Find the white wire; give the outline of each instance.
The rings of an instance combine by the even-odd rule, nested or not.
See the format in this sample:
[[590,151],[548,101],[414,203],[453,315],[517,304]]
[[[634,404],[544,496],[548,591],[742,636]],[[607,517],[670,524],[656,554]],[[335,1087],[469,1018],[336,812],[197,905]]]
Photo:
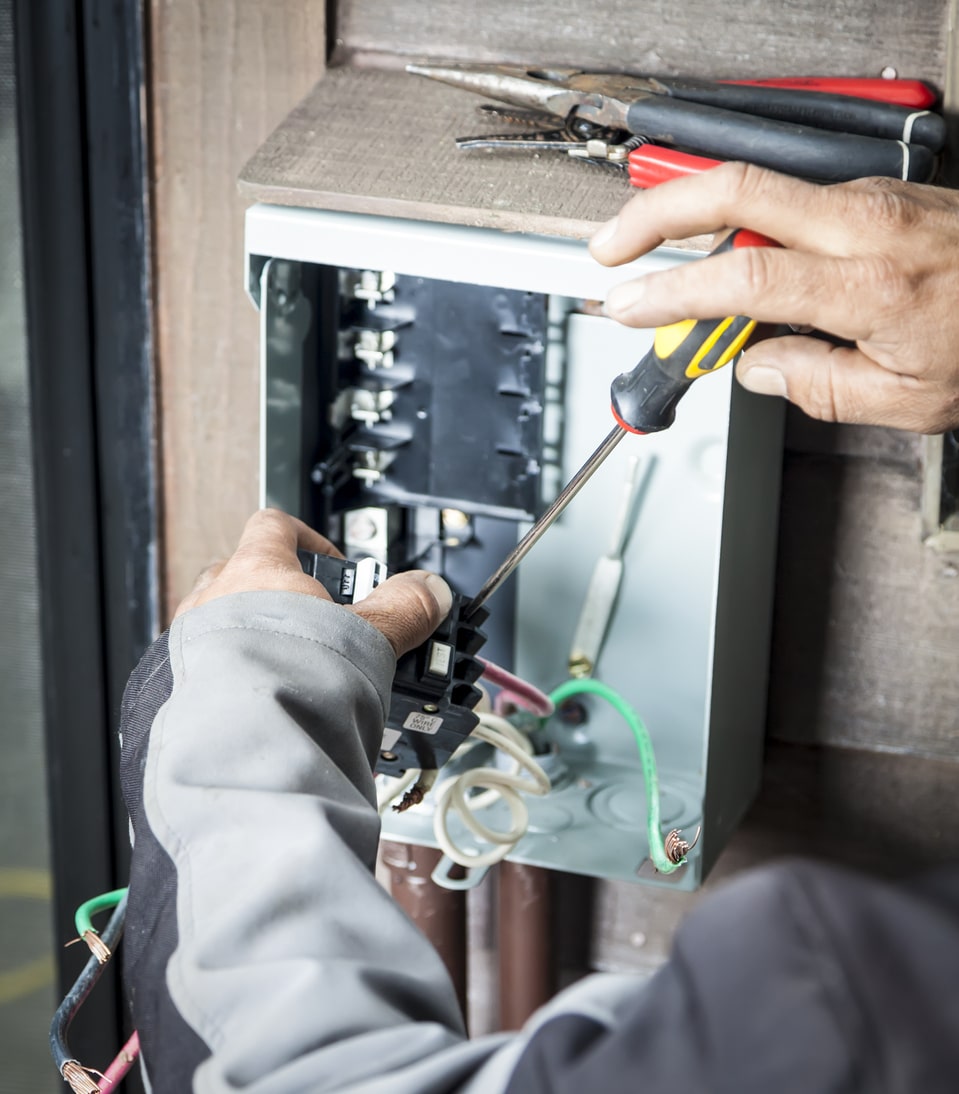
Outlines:
[[[526,833],[528,826],[528,809],[519,792],[541,796],[548,794],[551,787],[549,778],[535,759],[530,741],[504,718],[494,714],[483,713],[470,739],[483,741],[503,751],[513,759],[514,765],[510,772],[491,767],[474,768],[444,782],[438,791],[434,814],[434,835],[439,846],[450,859],[465,867],[489,866],[503,859]],[[455,810],[468,830],[479,840],[494,845],[489,851],[482,852],[465,849],[456,844],[448,831],[448,816],[451,809]],[[506,831],[491,828],[479,820],[476,813],[501,799],[509,809],[511,824]],[[483,787],[486,792],[468,797],[467,791]]]

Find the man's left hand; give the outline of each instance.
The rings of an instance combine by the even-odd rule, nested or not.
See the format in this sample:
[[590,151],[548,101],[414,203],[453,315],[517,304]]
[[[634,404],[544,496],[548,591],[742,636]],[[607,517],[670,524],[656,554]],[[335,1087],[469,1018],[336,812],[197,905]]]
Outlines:
[[[277,510],[263,509],[254,514],[247,523],[237,548],[231,558],[208,567],[199,577],[193,589],[179,605],[174,617],[217,598],[235,593],[272,590],[298,593],[328,601],[332,599],[320,583],[304,573],[297,557],[297,548],[338,557],[344,557],[328,540],[302,522]],[[437,575],[423,571],[409,571],[389,578],[358,605],[342,606],[367,620],[385,636],[398,656],[421,644],[448,614],[452,603],[452,595],[445,581]]]

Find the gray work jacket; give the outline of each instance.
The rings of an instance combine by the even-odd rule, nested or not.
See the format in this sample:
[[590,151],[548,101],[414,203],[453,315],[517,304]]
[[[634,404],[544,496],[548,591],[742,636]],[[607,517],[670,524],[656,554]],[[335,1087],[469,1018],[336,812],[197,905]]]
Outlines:
[[823,866],[797,862],[744,875],[703,902],[679,931],[671,961],[649,981],[611,974],[592,977],[559,996],[519,1033],[467,1040],[452,986],[436,953],[372,876],[379,830],[372,770],[381,736],[395,661],[390,645],[370,624],[338,606],[308,596],[270,592],[228,596],[184,614],[145,656],[127,686],[121,724],[121,776],[134,842],[124,954],[124,986],[141,1042],[146,1079],[155,1094],[447,1094],[698,1094],[838,1094],[855,1091],[931,1094],[959,1091],[959,875],[952,873],[899,888]]

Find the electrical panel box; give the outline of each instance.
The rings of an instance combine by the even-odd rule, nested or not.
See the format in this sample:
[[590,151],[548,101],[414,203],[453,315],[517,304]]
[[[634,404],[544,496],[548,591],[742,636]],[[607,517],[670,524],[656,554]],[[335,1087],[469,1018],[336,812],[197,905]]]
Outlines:
[[[261,317],[263,503],[294,513],[333,539],[349,558],[375,557],[392,571],[413,567],[440,571],[458,593],[472,596],[610,430],[609,384],[649,349],[653,332],[625,328],[603,316],[599,302],[621,280],[692,259],[688,253],[664,250],[613,271],[594,263],[582,242],[372,216],[256,204],[246,215],[247,286]],[[703,833],[684,868],[659,875],[648,862],[645,785],[636,743],[616,709],[586,694],[538,730],[538,753],[550,792],[527,800],[529,822],[510,859],[598,876],[695,888],[752,800],[760,777],[781,459],[782,406],[742,391],[727,369],[692,386],[668,432],[626,437],[490,602],[483,656],[547,692],[579,672],[612,687],[642,716],[656,749],[662,826]],[[388,838],[435,845],[430,794],[419,806],[383,817]],[[605,555],[620,559],[617,596],[610,608],[592,583]],[[494,801],[484,811],[491,827],[510,821],[506,803]],[[383,739],[384,769],[400,776],[403,761]],[[576,634],[592,634],[586,653],[573,647]],[[461,824],[456,839],[468,848],[475,835]]]

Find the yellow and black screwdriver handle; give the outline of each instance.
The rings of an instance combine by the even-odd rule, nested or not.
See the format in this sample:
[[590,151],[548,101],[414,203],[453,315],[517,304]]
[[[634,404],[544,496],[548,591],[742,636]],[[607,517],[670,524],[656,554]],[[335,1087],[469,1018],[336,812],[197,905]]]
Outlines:
[[[657,432],[669,428],[674,421],[676,405],[696,378],[716,371],[733,360],[745,346],[758,324],[745,316],[734,316],[716,320],[685,320],[656,329],[653,346],[631,371],[619,375],[611,385],[612,412],[619,425],[627,431],[640,434]],[[748,246],[780,246],[774,240],[745,229],[736,229],[711,254],[718,254]]]

